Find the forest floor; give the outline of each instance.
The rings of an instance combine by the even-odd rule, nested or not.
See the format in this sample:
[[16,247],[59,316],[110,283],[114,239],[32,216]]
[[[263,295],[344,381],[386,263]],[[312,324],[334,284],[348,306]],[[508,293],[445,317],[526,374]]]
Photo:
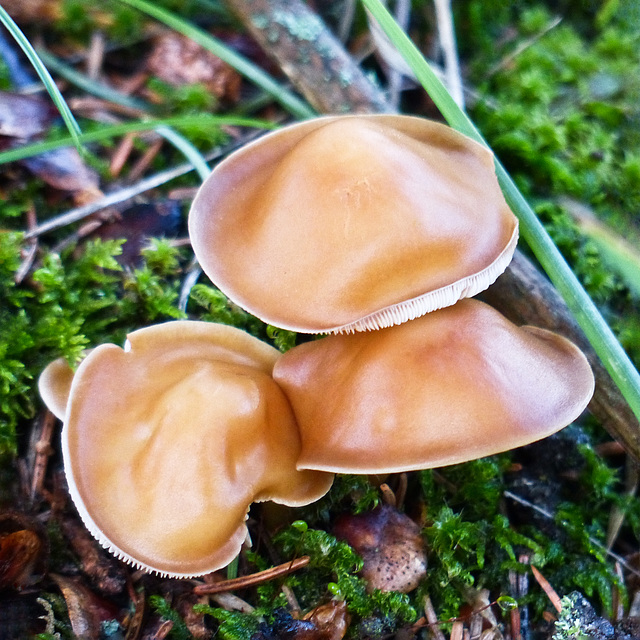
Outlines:
[[[326,113],[399,112],[443,121],[437,107],[360,4],[351,0],[301,3],[249,0],[107,0],[5,0],[1,5],[22,29],[49,71],[82,132],[78,151],[49,95],[9,32],[0,27],[0,613],[0,640],[107,639],[338,640],[342,638],[468,640],[529,640],[581,638],[640,639],[640,474],[640,426],[615,385],[590,353],[597,380],[594,402],[576,422],[549,438],[520,449],[448,467],[379,476],[338,475],[328,495],[305,508],[253,504],[247,522],[252,542],[228,568],[194,579],[167,578],[131,567],[103,550],[84,527],[70,497],[62,465],[61,424],[41,401],[36,383],[46,364],[62,357],[75,368],[89,349],[106,342],[123,346],[128,332],[171,320],[200,320],[235,326],[284,352],[307,338],[262,323],[228,300],[198,268],[187,232],[187,212],[200,184],[219,160],[267,130]],[[457,3],[398,0],[391,8],[404,31],[441,72],[450,94],[464,107],[535,212],[637,368],[640,362],[640,13],[635,2],[471,0]],[[542,274],[531,248],[521,241],[515,263],[483,298],[514,321],[557,329],[589,349],[564,303]],[[362,527],[375,543],[344,542],[345,521]],[[392,589],[373,580],[366,569],[381,558]],[[401,586],[401,575],[417,564],[417,579]]]

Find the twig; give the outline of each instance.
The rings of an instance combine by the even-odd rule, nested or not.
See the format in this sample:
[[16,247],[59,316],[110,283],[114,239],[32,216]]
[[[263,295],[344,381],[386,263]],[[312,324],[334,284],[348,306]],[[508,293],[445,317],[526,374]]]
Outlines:
[[87,75],[91,80],[96,81],[98,78],[104,61],[105,47],[105,35],[100,31],[95,31],[92,33],[86,61],[86,71]]
[[226,2],[239,17],[253,36],[269,55],[275,59],[280,67],[312,106],[323,113],[340,113],[378,111],[392,111],[383,94],[354,63],[337,38],[333,36],[320,19],[302,0],[226,0]]
[[202,273],[202,270],[197,262],[194,258],[188,269],[185,277],[183,281],[179,297],[178,308],[182,311],[186,313],[186,311],[191,291]]
[[395,491],[397,507],[398,509],[402,509],[406,497],[408,485],[408,478],[407,473],[401,473],[398,478],[398,484]]
[[341,42],[346,42],[349,36],[353,23],[357,4],[356,0],[346,0],[343,4],[342,15],[338,26],[337,35]]
[[447,640],[438,625],[440,624],[434,608],[429,596],[425,597],[425,603],[424,608],[426,619],[429,625],[430,630],[434,640]]
[[128,180],[133,183],[141,178],[161,150],[164,143],[164,139],[160,138],[152,143],[144,152],[140,158],[136,161],[128,175]]
[[220,593],[216,594],[210,594],[212,600],[221,607],[229,611],[239,611],[243,613],[250,613],[254,611],[254,607],[237,596],[230,593]]
[[[140,194],[162,185],[176,178],[186,174],[194,170],[193,164],[185,163],[173,168],[156,174],[141,181],[137,184],[111,193],[103,197],[53,218],[24,234],[25,239],[34,238],[54,230],[77,222],[99,211],[109,207],[129,200]],[[250,134],[221,149],[217,149],[204,157],[208,161],[214,160],[234,150],[262,133],[261,131],[252,131]]]
[[186,163],[172,169],[161,172],[127,188],[121,189],[80,207],[75,208],[40,225],[35,229],[24,234],[26,239],[37,237],[54,230],[77,222],[99,211],[131,199],[140,194],[162,185],[193,170],[193,166]]
[[[23,254],[23,258],[19,268],[15,273],[14,280],[16,284],[20,284],[28,274],[34,262],[38,247],[38,243],[37,238],[32,238],[27,241]],[[27,229],[30,230],[37,228],[37,220],[35,208],[32,202],[26,212],[27,225]]]
[[[618,584],[614,583],[612,587],[612,600],[611,609],[613,613],[612,617],[614,622],[622,619],[624,615],[624,598],[623,598]],[[620,585],[624,585],[625,581],[622,568],[617,561],[615,564],[615,572]]]
[[216,583],[199,585],[193,588],[193,592],[198,595],[205,595],[242,589],[258,585],[289,574],[302,568],[308,564],[310,560],[310,556],[304,556],[266,570],[257,573],[228,580],[224,580]]
[[[587,538],[591,543],[599,548],[609,556],[618,562],[630,572],[640,577],[640,571],[635,568],[631,565],[621,556],[611,551],[601,542],[589,535]],[[541,507],[538,506],[515,494],[507,490],[503,492],[504,496],[513,500],[524,506],[532,509],[544,517],[553,521],[555,521],[554,515],[550,512]],[[567,526],[567,522],[563,521],[559,523],[560,525]]]
[[464,626],[462,622],[455,622],[452,626],[450,636],[450,640],[463,640]]
[[557,16],[537,34],[523,42],[511,53],[487,71],[487,77],[490,77],[502,69],[510,65],[512,61],[516,58],[528,48],[534,44],[545,35],[559,24],[562,20],[562,16]]
[[[621,504],[614,504],[611,509],[608,523],[606,541],[606,546],[609,551],[612,548],[618,536],[627,515],[627,511]],[[624,495],[630,498],[634,496],[637,492],[640,480],[638,465],[634,459],[627,457],[625,461],[625,488]]]
[[[392,65],[389,72],[389,101],[394,109],[398,109],[404,74]],[[408,0],[397,0],[394,15],[397,23],[406,31],[409,23],[411,7],[411,2]]]
[[445,83],[452,97],[461,108],[464,108],[464,94],[459,65],[450,0],[434,0],[438,32],[441,47],[443,54],[445,77]]
[[472,614],[470,622],[470,640],[477,640],[481,637],[483,625],[483,619],[481,615],[477,614]]
[[49,457],[54,453],[51,443],[56,422],[56,418],[51,412],[47,410],[44,415],[38,440],[34,446],[35,451],[30,496],[32,502],[37,495],[41,495]]
[[396,496],[392,489],[386,483],[382,483],[379,488],[382,495],[382,499],[385,504],[395,508],[397,507],[397,503]]
[[130,133],[123,137],[119,144],[117,145],[110,162],[109,171],[112,178],[118,177],[129,158],[134,147],[134,141],[138,134]]

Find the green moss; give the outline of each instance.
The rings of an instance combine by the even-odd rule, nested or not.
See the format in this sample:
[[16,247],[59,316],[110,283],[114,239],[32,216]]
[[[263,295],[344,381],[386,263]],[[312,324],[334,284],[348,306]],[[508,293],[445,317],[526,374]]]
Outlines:
[[223,640],[249,640],[259,629],[261,619],[261,615],[257,612],[249,613],[243,613],[205,605],[195,605],[194,610],[200,613],[212,616],[218,623],[217,634],[215,635]]
[[123,240],[88,242],[79,251],[67,250],[63,254],[51,253],[44,255],[41,266],[34,271],[30,279],[18,285],[13,278],[21,263],[22,234],[0,231],[0,456],[16,454],[17,448],[17,428],[24,420],[33,416],[39,404],[35,382],[45,364],[58,357],[63,356],[72,364],[77,364],[86,348],[108,341],[123,344],[126,332],[153,322],[183,317],[176,305],[179,293],[180,253],[164,242],[155,242],[143,252],[143,265],[137,269],[123,270],[117,260],[122,251]]
[[299,598],[303,607],[312,607],[331,596],[346,601],[348,611],[356,618],[356,622],[371,619],[383,620],[385,627],[392,629],[414,621],[418,616],[407,595],[394,592],[383,592],[376,590],[368,594],[365,581],[357,575],[363,562],[350,546],[324,531],[291,526],[277,535],[273,540],[285,557],[295,557],[301,555],[309,555],[311,559],[306,571],[291,575],[287,581]]
[[178,612],[171,608],[166,599],[160,596],[154,595],[149,597],[149,603],[152,609],[159,615],[166,620],[171,621],[173,625],[167,637],[173,640],[191,640],[192,636],[186,624]]

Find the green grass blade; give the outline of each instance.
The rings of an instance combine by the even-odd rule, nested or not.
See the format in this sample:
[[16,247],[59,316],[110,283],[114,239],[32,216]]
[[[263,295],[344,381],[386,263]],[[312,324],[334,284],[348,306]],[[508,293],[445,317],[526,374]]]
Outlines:
[[[159,127],[204,126],[218,126],[227,125],[266,129],[276,128],[273,123],[258,119],[230,116],[218,116],[207,114],[199,114],[160,119],[153,119],[103,127],[97,130],[80,134],[77,139],[82,144],[102,141],[131,133],[154,130]],[[52,150],[73,145],[75,140],[69,136],[60,139],[34,143],[0,153],[0,165],[10,162],[33,156]]]
[[125,107],[142,111],[150,111],[151,105],[131,97],[101,83],[95,81],[59,60],[56,56],[38,47],[37,53],[47,67],[76,86],[90,94],[113,103],[121,105]]
[[294,116],[301,119],[312,118],[318,114],[302,100],[284,88],[268,74],[247,59],[231,49],[205,31],[167,10],[144,0],[119,0],[158,20],[178,32],[189,38],[221,59],[254,84],[268,93]]
[[44,64],[29,41],[17,25],[2,6],[0,6],[0,21],[6,28],[22,49],[36,71],[60,113],[70,133],[74,145],[81,151],[80,136],[81,132],[80,128],[63,97]]
[[[496,172],[507,202],[519,219],[521,234],[561,295],[636,416],[640,420],[640,375],[592,301],[589,297],[503,166],[496,159]],[[362,0],[363,4],[380,26],[410,67],[425,90],[430,96],[446,120],[453,128],[486,145],[485,141],[473,123],[454,101],[422,55],[379,0]]]
[[598,249],[603,260],[611,269],[616,271],[622,280],[635,296],[640,297],[640,252],[636,233],[629,237],[624,237],[600,220],[596,216],[588,207],[569,198],[561,198],[560,203],[572,218],[581,232],[593,242]]
[[[152,108],[149,104],[126,95],[103,84],[95,81],[65,64],[53,55],[39,48],[38,53],[43,61],[58,74],[89,93],[107,101],[144,112]],[[211,172],[204,158],[190,141],[169,126],[163,125],[155,128],[158,133],[179,150],[189,161],[198,173],[202,180],[206,179]]]
[[179,150],[187,158],[199,175],[203,182],[208,177],[211,171],[202,155],[190,141],[170,127],[166,126],[160,126],[155,129],[157,133],[162,136]]

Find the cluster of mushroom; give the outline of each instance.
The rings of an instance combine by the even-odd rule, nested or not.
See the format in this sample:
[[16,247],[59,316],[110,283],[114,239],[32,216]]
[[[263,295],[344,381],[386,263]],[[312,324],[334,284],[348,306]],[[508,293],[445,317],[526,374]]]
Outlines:
[[321,118],[284,128],[241,149],[218,165],[197,195],[188,220],[192,244],[205,273],[231,300],[273,325],[302,332],[335,334],[298,345],[283,355],[238,329],[193,321],[173,322],[132,332],[125,350],[106,344],[92,351],[74,374],[62,363],[52,363],[39,382],[45,402],[64,421],[63,452],[71,494],[85,523],[99,541],[121,557],[146,568],[174,576],[200,575],[224,566],[235,556],[246,536],[245,516],[252,501],[273,500],[294,506],[309,503],[327,492],[335,472],[376,473],[403,471],[456,463],[529,443],[566,426],[583,411],[593,392],[594,379],[584,355],[568,340],[542,329],[514,326],[491,307],[469,298],[489,286],[508,265],[517,241],[517,221],[505,203],[495,177],[492,155],[478,144],[440,124],[413,117],[372,115]]

